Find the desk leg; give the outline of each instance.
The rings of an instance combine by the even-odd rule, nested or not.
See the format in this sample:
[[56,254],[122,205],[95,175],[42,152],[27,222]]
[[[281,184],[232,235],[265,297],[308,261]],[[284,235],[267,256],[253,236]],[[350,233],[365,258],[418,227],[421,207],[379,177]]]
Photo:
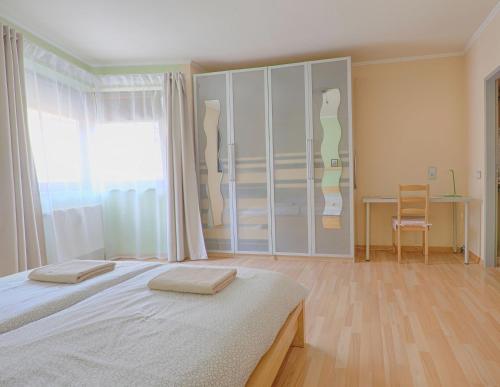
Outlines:
[[452,205],[452,249],[453,253],[457,253],[457,219],[457,215],[456,217],[457,211],[457,206],[455,202],[453,202]]
[[468,220],[469,208],[469,203],[466,201],[464,204],[464,264],[468,264],[469,262],[469,257],[468,238],[468,234],[469,224]]
[[366,244],[365,251],[365,260],[368,261],[370,260],[370,209],[370,203],[366,202],[366,216],[365,220],[366,224],[365,225],[366,229],[365,234],[365,246]]

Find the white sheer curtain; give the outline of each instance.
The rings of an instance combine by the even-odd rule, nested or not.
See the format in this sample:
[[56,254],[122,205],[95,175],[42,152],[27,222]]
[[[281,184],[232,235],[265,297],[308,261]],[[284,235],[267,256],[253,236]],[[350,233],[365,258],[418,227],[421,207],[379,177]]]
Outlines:
[[[181,260],[188,256],[194,259],[206,257],[198,210],[190,204],[198,204],[194,167],[194,155],[185,150],[187,137],[193,146],[192,128],[184,124],[185,116],[185,93],[179,110],[179,95],[175,97],[174,109],[166,110],[163,74],[95,76],[32,44],[28,44],[26,75],[29,124],[40,187],[47,239],[48,258],[50,262],[79,258],[111,258],[120,257],[143,258],[155,257],[172,260]],[[166,133],[173,128],[184,140],[175,143],[175,157],[183,159],[171,180],[167,178],[167,148]],[[170,212],[167,192],[170,186],[179,195],[185,195],[185,201],[177,204],[182,211]],[[181,232],[173,241],[166,222],[182,225]],[[187,154],[191,156],[193,168],[185,160]]]
[[108,257],[133,257],[138,258],[155,257],[167,259],[166,216],[166,194],[167,182],[163,166],[160,133],[164,126],[163,97],[161,86],[162,75],[131,75],[100,77],[97,95],[97,122],[94,140],[93,168],[97,173],[102,200],[104,216],[105,249]]
[[96,187],[93,175],[89,167],[90,149],[95,122],[95,103],[93,89],[94,77],[34,45],[26,42],[26,85],[28,112],[28,124],[39,184],[47,246],[48,263],[77,258],[104,258],[104,253],[102,209],[100,205],[100,195]]

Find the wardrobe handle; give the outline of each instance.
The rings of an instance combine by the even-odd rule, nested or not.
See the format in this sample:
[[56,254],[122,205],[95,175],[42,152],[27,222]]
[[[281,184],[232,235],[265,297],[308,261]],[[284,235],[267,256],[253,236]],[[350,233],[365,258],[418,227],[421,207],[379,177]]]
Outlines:
[[235,167],[236,169],[235,163],[235,159],[234,144],[230,144],[228,145],[229,155],[229,180],[230,182],[234,182],[235,180]]
[[313,144],[313,140],[308,138],[307,143],[307,179],[310,180],[314,180],[314,159]]
[[310,175],[310,160],[311,156],[310,153],[310,139],[306,139],[306,168],[307,180],[310,180],[311,176]]

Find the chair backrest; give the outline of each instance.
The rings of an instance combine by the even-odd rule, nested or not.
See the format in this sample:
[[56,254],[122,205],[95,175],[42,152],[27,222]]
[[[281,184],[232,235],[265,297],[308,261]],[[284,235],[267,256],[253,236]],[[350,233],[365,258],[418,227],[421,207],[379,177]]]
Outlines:
[[399,223],[402,217],[424,217],[427,224],[429,220],[429,184],[423,185],[399,185],[398,206],[398,221]]

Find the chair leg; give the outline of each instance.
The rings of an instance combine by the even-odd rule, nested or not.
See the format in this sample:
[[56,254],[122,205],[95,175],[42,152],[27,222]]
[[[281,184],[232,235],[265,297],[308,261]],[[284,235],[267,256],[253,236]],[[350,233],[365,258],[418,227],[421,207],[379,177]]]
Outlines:
[[392,248],[394,255],[396,252],[396,232],[393,227],[392,232]]
[[402,254],[401,253],[401,232],[400,227],[398,227],[397,232],[397,245],[398,259],[398,263],[401,263]]
[[422,253],[425,257],[425,231],[423,231],[422,234]]
[[428,259],[429,253],[428,255],[429,250],[428,239],[428,229],[426,229],[424,233],[425,245],[424,250],[425,248],[425,264],[428,264]]

